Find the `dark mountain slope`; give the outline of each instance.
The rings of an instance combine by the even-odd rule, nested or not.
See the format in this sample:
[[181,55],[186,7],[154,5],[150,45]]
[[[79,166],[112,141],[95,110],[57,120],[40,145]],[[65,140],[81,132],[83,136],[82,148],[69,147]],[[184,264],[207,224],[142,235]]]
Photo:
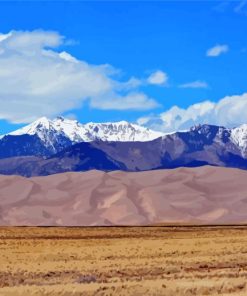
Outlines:
[[65,172],[70,171],[85,171],[95,169],[106,171],[121,170],[126,170],[125,165],[113,159],[104,152],[88,143],[80,143],[68,148],[61,152],[51,157],[46,159],[35,157],[17,157],[2,159],[0,161],[0,174],[13,175],[13,174],[20,175],[28,177],[32,176],[47,175]]

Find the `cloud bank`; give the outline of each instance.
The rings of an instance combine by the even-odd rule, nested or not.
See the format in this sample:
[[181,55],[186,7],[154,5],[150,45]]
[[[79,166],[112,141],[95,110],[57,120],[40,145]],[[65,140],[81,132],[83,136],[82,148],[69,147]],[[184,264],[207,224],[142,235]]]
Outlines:
[[61,52],[58,51],[59,47],[66,42],[65,38],[56,32],[39,30],[30,32],[16,31],[12,31],[7,34],[0,34],[0,119],[5,119],[14,123],[25,123],[30,122],[41,116],[45,116],[52,117],[75,108],[79,108],[85,100],[89,100],[91,106],[95,108],[104,109],[127,110],[145,110],[154,108],[158,106],[156,101],[136,89],[139,86],[136,80],[131,80],[127,83],[118,82],[114,77],[115,69],[109,65],[91,65],[84,61],[77,59],[65,51]]
[[246,123],[247,113],[247,92],[241,95],[227,96],[223,98],[218,102],[204,101],[200,103],[194,104],[185,109],[177,106],[174,106],[165,112],[158,115],[153,115],[139,118],[137,122],[142,125],[147,126],[155,130],[166,132],[171,132],[184,130],[188,130],[191,126],[199,124],[211,124],[228,127],[234,127]]

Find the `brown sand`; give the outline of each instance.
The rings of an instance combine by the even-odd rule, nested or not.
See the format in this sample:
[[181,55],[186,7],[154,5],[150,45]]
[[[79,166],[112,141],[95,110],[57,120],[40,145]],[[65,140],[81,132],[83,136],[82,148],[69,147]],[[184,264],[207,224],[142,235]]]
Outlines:
[[117,171],[107,173],[100,171],[91,171],[79,173],[66,173],[40,177],[26,178],[18,176],[0,176],[0,225],[64,225],[68,226],[87,225],[140,225],[162,223],[195,223],[199,224],[242,223],[247,222],[247,171],[241,170],[206,166],[197,168],[180,168],[172,170],[162,170],[130,173]]

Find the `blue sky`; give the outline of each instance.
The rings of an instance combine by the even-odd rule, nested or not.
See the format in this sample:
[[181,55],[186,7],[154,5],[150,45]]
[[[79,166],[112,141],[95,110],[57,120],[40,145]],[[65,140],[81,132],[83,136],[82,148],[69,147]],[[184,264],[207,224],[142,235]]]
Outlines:
[[[122,96],[129,92],[142,94],[156,102],[148,107],[148,99],[142,103],[148,108],[137,107],[123,109],[109,107],[111,101],[104,106],[102,102],[107,101],[107,95],[102,95],[93,103],[89,99],[78,99],[77,103],[65,104],[60,113],[66,116],[76,117],[80,122],[97,121],[95,122],[126,120],[142,123],[153,128],[164,130],[182,129],[193,123],[207,123],[233,125],[244,123],[245,113],[230,113],[230,109],[238,103],[238,112],[245,106],[247,87],[247,37],[247,6],[244,1],[226,2],[228,1],[154,2],[143,1],[105,2],[48,1],[40,2],[0,2],[0,33],[6,34],[13,30],[21,32],[39,30],[43,32],[53,31],[66,37],[63,42],[51,48],[56,52],[65,51],[78,60],[97,66],[107,64],[111,66],[113,74],[104,74],[113,77],[115,82],[123,84],[133,77],[140,84],[131,91],[122,86],[120,91],[115,87],[110,100],[114,100],[117,91]],[[25,116],[25,107],[21,111],[23,116],[14,113],[15,105],[0,114],[0,134],[5,133],[18,127],[35,118],[38,105],[33,105],[33,117]],[[48,97],[44,99],[47,107],[41,106],[42,111],[36,115],[57,115],[55,111],[48,112],[53,103],[52,90]],[[166,73],[168,79],[163,83],[148,83],[149,76],[158,72]],[[227,118],[221,116],[226,112],[225,106],[221,113],[215,111],[218,107],[217,102],[228,96],[231,98],[227,111]],[[17,90],[11,94],[11,100],[18,101],[17,108],[22,105],[23,98]],[[225,51],[212,56],[207,50],[225,45]],[[208,101],[215,103],[206,110],[204,104],[188,110],[193,104]],[[0,100],[7,102],[9,99],[6,93],[0,93]],[[78,95],[66,91],[69,95],[63,99],[67,101]],[[207,115],[202,117],[195,109],[199,108]],[[179,119],[179,122],[167,119],[170,115]],[[10,47],[4,45],[6,49],[5,61],[10,55],[7,51]],[[54,98],[55,104],[59,105],[59,98]],[[174,110],[173,106],[179,106],[178,110]],[[5,76],[4,85],[8,83]],[[211,118],[213,111],[216,115]],[[7,79],[13,79],[14,75]],[[60,94],[54,92],[54,96]],[[135,100],[135,96],[129,98]],[[68,85],[78,85],[73,83]]]

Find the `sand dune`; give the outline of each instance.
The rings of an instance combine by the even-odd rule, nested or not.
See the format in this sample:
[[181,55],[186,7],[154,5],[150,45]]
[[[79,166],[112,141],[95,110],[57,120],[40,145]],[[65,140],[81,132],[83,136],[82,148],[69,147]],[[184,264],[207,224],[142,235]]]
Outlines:
[[247,172],[242,170],[206,166],[195,168],[181,168],[170,170],[163,170],[140,172],[122,172],[118,171],[106,173],[101,171],[91,171],[79,173],[65,173],[42,177],[25,178],[18,176],[0,176],[0,225],[103,225],[138,225],[160,223],[197,223],[201,224],[220,223],[247,223]]

